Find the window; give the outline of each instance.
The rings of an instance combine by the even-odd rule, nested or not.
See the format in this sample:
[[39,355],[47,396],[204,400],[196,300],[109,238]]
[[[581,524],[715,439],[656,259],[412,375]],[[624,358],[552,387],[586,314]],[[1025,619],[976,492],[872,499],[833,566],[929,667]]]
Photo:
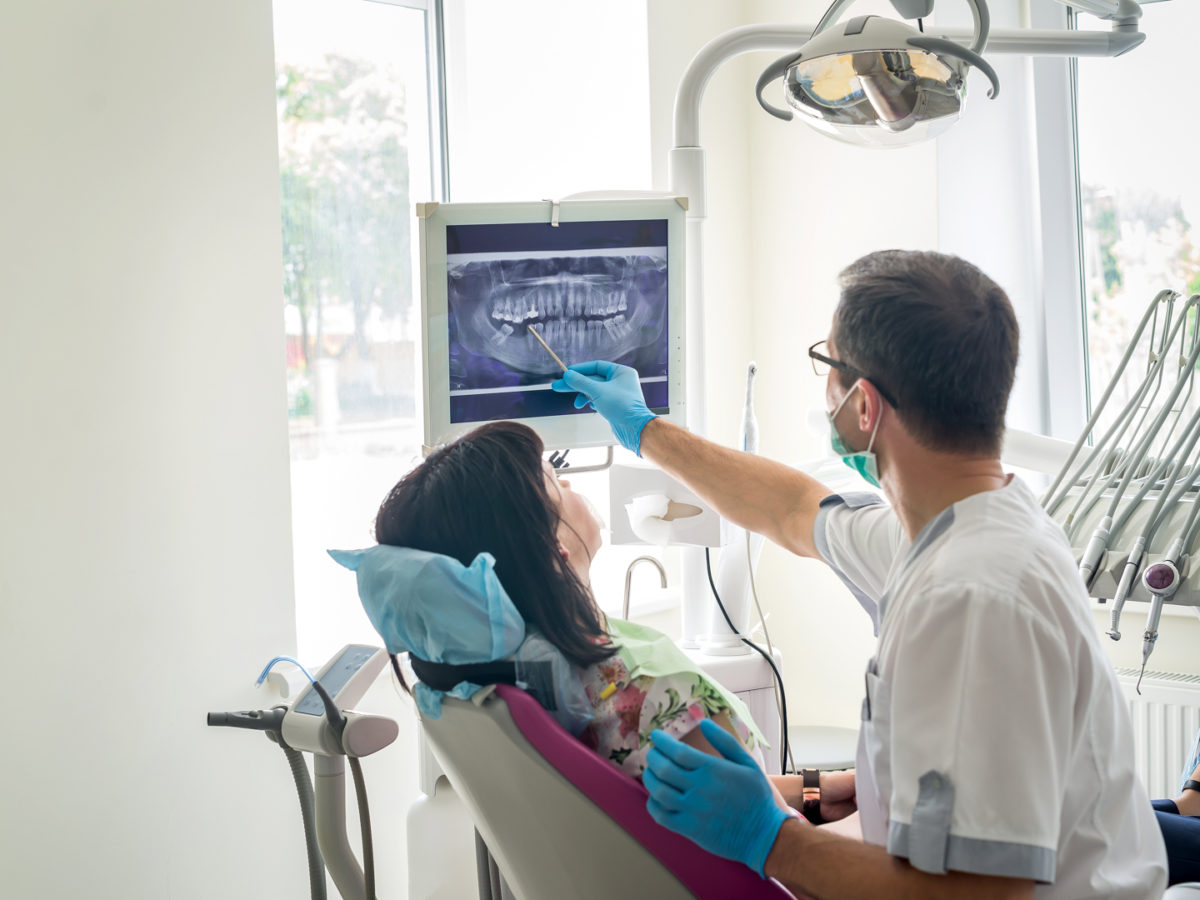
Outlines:
[[[1160,286],[1184,292],[1197,290],[1196,232],[1192,224],[1200,220],[1200,183],[1191,158],[1200,123],[1186,105],[1188,28],[1197,26],[1200,12],[1195,3],[1144,3],[1141,24],[1147,43],[1118,58],[1021,57],[988,52],[1004,86],[997,101],[968,96],[987,112],[968,107],[961,122],[938,140],[939,246],[978,263],[1005,287],[1017,310],[1022,332],[1021,360],[1009,409],[1009,426],[1074,441],[1107,384],[1141,314]],[[1110,30],[1111,23],[1050,0],[994,0],[990,2],[992,29]],[[969,25],[969,17],[949,24]]]
[[[355,598],[353,576],[328,559],[325,549],[370,546],[374,512],[390,487],[420,460],[420,311],[414,204],[428,200],[543,199],[581,191],[649,189],[651,174],[646,0],[616,0],[603,4],[563,3],[558,0],[445,0],[445,54],[442,58],[442,3],[433,0],[274,0],[292,490],[293,543],[298,647],[302,659],[326,659],[348,641],[378,641]],[[609,610],[619,608],[624,564],[648,548],[605,548],[591,570],[597,598]],[[573,486],[603,510],[607,504],[607,474],[573,477]],[[442,135],[442,90],[448,91],[448,141]],[[576,466],[591,463],[595,454],[580,451],[570,457]],[[429,76],[445,68],[445,88]]]
[[[604,3],[563,2],[559,0],[458,0],[447,4],[447,72],[451,201],[537,200],[599,190],[647,190],[652,187],[647,0],[610,0]],[[639,554],[663,555],[657,547],[610,545],[606,542],[591,565],[592,589],[602,608],[619,613],[626,566]],[[574,474],[565,470],[574,490],[585,496],[609,519],[607,472]],[[656,582],[646,566],[636,577],[637,614],[654,608],[644,597]],[[571,451],[570,462],[579,467],[603,461],[601,451]],[[618,462],[632,459],[618,447]]]
[[[1141,26],[1148,42],[1121,60],[1082,59],[1078,64],[1078,143],[1085,308],[1091,395],[1094,403],[1108,383],[1145,308],[1158,291],[1169,288],[1186,295],[1200,291],[1200,170],[1195,149],[1200,143],[1200,119],[1188,98],[1193,48],[1191,38],[1200,27],[1200,8],[1194,3],[1145,4]],[[1093,17],[1079,16],[1080,27],[1108,27]]]
[[299,648],[302,658],[325,659],[347,641],[374,641],[374,633],[354,602],[353,577],[326,557],[325,548],[368,546],[372,541],[373,512],[389,488],[419,458],[418,363],[420,332],[413,203],[437,198],[434,185],[441,145],[435,146],[436,103],[431,109],[428,73],[434,29],[424,3],[386,3],[367,0],[275,0],[274,18],[281,191],[284,307],[291,463],[294,569]]

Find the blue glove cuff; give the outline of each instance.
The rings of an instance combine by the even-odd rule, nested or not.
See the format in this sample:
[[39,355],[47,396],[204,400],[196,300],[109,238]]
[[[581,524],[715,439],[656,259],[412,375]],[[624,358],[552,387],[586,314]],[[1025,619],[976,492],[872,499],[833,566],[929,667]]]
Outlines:
[[772,803],[770,807],[770,815],[766,816],[762,827],[758,830],[753,844],[747,848],[747,856],[744,862],[762,877],[766,879],[765,870],[765,864],[777,838],[782,825],[792,816],[780,809],[776,804]]
[[641,457],[640,448],[641,435],[646,425],[657,416],[647,410],[644,414],[627,418],[619,424],[613,424],[612,429],[615,436],[623,447]]

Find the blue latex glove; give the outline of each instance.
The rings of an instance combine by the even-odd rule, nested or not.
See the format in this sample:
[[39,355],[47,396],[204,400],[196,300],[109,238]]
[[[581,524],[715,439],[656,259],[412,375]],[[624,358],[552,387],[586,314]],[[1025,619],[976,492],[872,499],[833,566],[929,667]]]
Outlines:
[[764,877],[764,866],[781,826],[790,816],[777,806],[767,778],[738,741],[710,719],[700,723],[703,735],[724,758],[714,756],[691,747],[659,730],[652,732],[653,747],[648,755],[642,782],[651,793],[646,808],[658,823],[689,838],[710,852],[745,864]]
[[591,361],[570,366],[560,379],[550,385],[556,392],[576,392],[575,406],[578,410],[589,404],[609,422],[614,434],[622,446],[640,456],[641,433],[647,423],[656,417],[645,404],[638,375],[635,369],[605,361]]

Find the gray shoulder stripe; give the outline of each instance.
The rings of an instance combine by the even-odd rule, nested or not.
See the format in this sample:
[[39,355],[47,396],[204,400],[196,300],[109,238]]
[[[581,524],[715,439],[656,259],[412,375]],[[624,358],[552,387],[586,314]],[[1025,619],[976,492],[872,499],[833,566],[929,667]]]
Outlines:
[[841,503],[841,498],[837,495],[832,495],[821,501],[814,524],[814,545],[823,561],[837,570],[832,561],[830,547],[828,542],[826,530],[828,514],[830,510]]
[[[1035,845],[965,838],[951,834],[946,842],[945,869],[988,875],[1031,879],[1045,884],[1054,883],[1056,867],[1056,851]],[[894,856],[908,858],[911,841],[911,826],[893,820],[889,827],[887,850]]]
[[829,506],[844,505],[853,510],[873,505],[883,504],[884,500],[877,494],[866,491],[858,491],[856,492],[847,492],[840,494],[831,494],[821,500],[819,506],[824,507]]
[[946,508],[922,528],[906,555],[903,568],[907,568],[923,551],[946,532],[954,522],[955,518],[953,506]]

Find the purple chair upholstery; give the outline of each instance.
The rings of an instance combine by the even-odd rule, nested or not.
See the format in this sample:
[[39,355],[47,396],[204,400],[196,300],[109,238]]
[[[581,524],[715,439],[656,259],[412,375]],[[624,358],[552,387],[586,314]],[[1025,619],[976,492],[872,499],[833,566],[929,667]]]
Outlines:
[[641,783],[624,773],[566,732],[530,695],[512,686],[496,685],[496,693],[506,704],[513,720],[520,732],[547,762],[647,850],[699,900],[738,898],[749,900],[786,900],[794,896],[776,882],[764,880],[744,865],[712,855],[689,840],[659,825],[649,814],[645,806],[648,793]]

